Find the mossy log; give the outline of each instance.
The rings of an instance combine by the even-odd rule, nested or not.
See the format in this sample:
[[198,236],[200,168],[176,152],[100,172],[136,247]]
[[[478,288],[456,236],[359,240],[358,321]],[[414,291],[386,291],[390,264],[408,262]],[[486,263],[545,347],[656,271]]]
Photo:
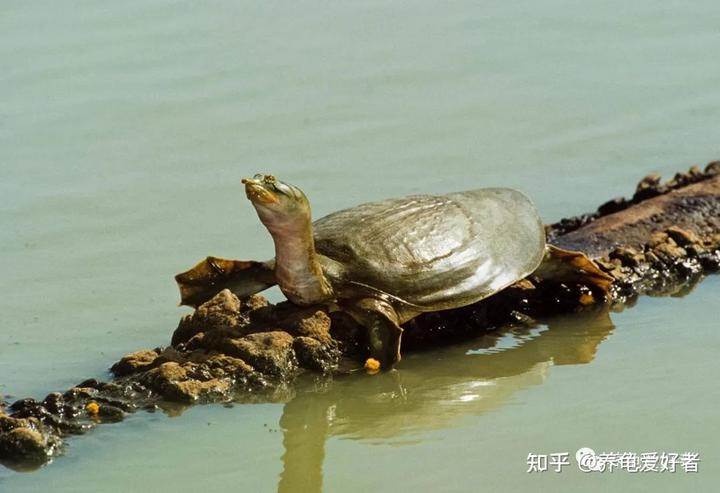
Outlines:
[[[343,313],[328,313],[323,307],[298,307],[286,302],[274,305],[258,294],[242,301],[226,290],[181,319],[168,347],[142,350],[127,355],[110,368],[115,377],[107,383],[90,378],[63,393],[51,393],[42,400],[22,399],[7,407],[0,401],[0,462],[21,470],[40,466],[61,451],[65,436],[84,433],[100,423],[120,421],[127,414],[143,409],[177,412],[194,403],[284,401],[292,394],[295,378],[302,373],[315,373],[329,379],[335,374],[359,371],[368,352],[364,331]],[[608,296],[591,286],[565,284],[529,277],[477,304],[454,310],[424,314],[405,325],[403,348],[405,352],[471,338],[506,325],[532,325],[537,318],[559,313],[588,311],[603,303],[622,308],[643,293],[673,294],[698,281],[703,275],[720,270],[720,162],[710,163],[703,171],[695,167],[663,184],[657,175],[643,178],[631,199],[614,199],[600,206],[596,212],[565,219],[546,227],[549,242],[563,248],[583,251],[616,280]]]

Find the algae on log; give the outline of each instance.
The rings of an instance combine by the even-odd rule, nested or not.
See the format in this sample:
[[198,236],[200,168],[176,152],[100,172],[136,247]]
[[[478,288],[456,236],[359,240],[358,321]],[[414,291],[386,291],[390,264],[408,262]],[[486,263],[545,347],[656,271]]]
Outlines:
[[[287,401],[293,392],[294,377],[304,372],[330,377],[334,374],[357,370],[368,353],[365,332],[342,312],[329,313],[322,307],[298,307],[286,302],[273,305],[257,294],[241,301],[226,289],[182,319],[168,347],[142,350],[127,355],[111,367],[115,377],[110,383],[89,379],[63,393],[51,393],[43,400],[21,399],[4,411],[0,402],[0,461],[19,470],[40,466],[61,450],[63,437],[83,433],[100,423],[121,421],[126,414],[142,409],[160,409],[172,413],[194,403],[229,402]],[[587,252],[615,280],[608,301],[592,286],[566,284],[529,277],[483,301],[459,309],[424,314],[404,325],[403,346],[404,352],[474,337],[506,325],[533,325],[535,318],[563,312],[588,311],[605,301],[618,307],[642,293],[671,294],[696,281],[704,274],[720,269],[720,162],[714,162],[703,171],[695,167],[663,184],[656,175],[641,180],[632,199],[614,199],[601,206],[596,212],[567,219],[546,227],[549,242],[558,246]]]

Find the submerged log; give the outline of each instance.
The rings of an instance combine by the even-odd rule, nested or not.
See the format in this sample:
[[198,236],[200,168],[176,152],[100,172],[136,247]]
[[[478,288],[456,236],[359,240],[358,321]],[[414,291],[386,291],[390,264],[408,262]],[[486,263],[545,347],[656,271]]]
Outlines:
[[[359,371],[368,352],[365,332],[343,313],[329,313],[322,307],[298,307],[287,302],[274,305],[258,294],[242,300],[226,290],[181,319],[169,346],[130,353],[112,366],[114,377],[110,383],[89,379],[63,393],[51,393],[41,401],[22,399],[6,408],[0,401],[0,461],[13,468],[26,469],[40,466],[62,450],[63,439],[69,435],[85,433],[97,424],[122,420],[126,414],[143,409],[174,413],[193,403],[284,401],[293,393],[293,382],[300,373],[313,373],[330,379],[334,374]],[[405,352],[474,337],[507,325],[532,325],[537,318],[564,312],[584,312],[606,302],[618,310],[643,293],[672,294],[699,280],[704,274],[720,270],[720,161],[708,165],[704,171],[694,167],[663,184],[656,175],[641,180],[632,199],[615,199],[600,206],[596,212],[567,219],[546,227],[548,240],[559,247],[583,251],[616,280],[608,297],[593,286],[566,284],[529,277],[483,301],[460,309],[424,314],[404,326],[403,348]]]

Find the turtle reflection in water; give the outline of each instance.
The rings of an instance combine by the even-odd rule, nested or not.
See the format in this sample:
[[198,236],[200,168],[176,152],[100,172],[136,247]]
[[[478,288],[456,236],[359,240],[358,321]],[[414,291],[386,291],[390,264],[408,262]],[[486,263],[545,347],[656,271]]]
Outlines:
[[[279,428],[283,430],[283,469],[277,491],[281,493],[300,491],[310,493],[323,491],[323,467],[327,451],[333,463],[337,464],[336,449],[325,447],[328,442],[338,439],[362,440],[367,445],[391,445],[418,444],[432,439],[429,433],[439,430],[460,429],[482,429],[493,422],[484,420],[486,415],[511,403],[525,403],[538,398],[521,395],[525,390],[545,383],[555,366],[590,365],[604,340],[615,330],[606,305],[571,315],[546,319],[547,325],[507,328],[485,334],[473,340],[437,349],[430,354],[419,352],[408,357],[401,372],[391,372],[370,378],[356,378],[340,375],[321,385],[309,376],[293,385],[294,395],[284,406]],[[517,424],[519,428],[544,426],[531,422]],[[482,462],[483,451],[478,451],[477,459]],[[549,429],[557,423],[544,423]],[[339,480],[336,470],[332,480]],[[401,447],[396,454],[405,454]],[[324,490],[333,491],[330,484]]]
[[181,304],[198,306],[226,287],[242,298],[277,284],[288,299],[298,305],[324,304],[346,312],[367,329],[371,355],[381,363],[383,369],[390,369],[400,358],[401,325],[422,313],[456,308],[474,303],[494,294],[530,274],[572,280],[581,280],[607,290],[612,280],[582,253],[561,250],[546,244],[543,225],[534,206],[525,195],[512,189],[490,188],[440,195],[417,195],[368,203],[336,212],[312,222],[309,201],[300,189],[268,175],[257,175],[244,181],[246,193],[275,242],[275,258],[265,262],[229,260],[209,256],[190,270],[176,276],[181,294]]

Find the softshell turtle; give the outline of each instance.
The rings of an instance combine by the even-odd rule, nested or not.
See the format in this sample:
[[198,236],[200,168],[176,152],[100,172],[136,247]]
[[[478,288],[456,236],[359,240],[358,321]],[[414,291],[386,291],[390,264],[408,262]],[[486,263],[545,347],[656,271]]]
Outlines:
[[386,370],[400,359],[401,325],[421,313],[461,307],[486,298],[534,272],[544,277],[581,278],[606,290],[612,280],[582,253],[565,251],[546,245],[544,227],[532,202],[521,192],[505,188],[488,188],[441,195],[417,195],[368,203],[332,213],[312,223],[309,201],[300,189],[268,175],[256,175],[251,179],[243,179],[248,197],[275,242],[275,258],[265,262],[229,260],[209,256],[190,270],[175,276],[181,292],[181,305],[198,306],[226,287],[240,297],[248,296],[277,284],[290,301],[299,305],[324,304],[347,312],[368,330],[371,354]]

